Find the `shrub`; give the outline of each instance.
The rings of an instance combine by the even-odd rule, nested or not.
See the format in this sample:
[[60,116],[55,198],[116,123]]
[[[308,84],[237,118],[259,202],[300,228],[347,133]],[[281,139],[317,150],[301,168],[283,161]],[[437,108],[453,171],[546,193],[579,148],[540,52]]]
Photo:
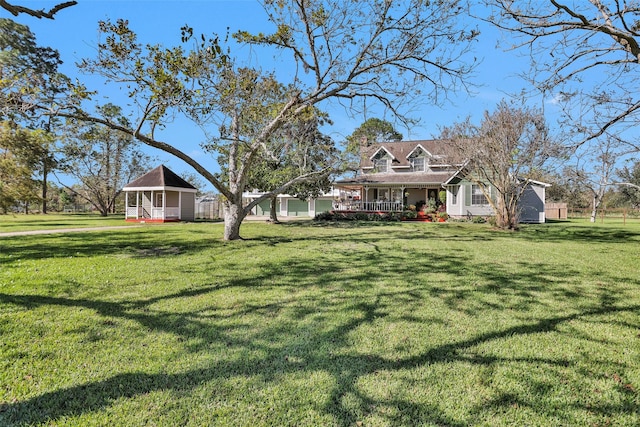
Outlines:
[[417,212],[414,210],[407,210],[409,211],[404,211],[403,214],[404,218],[409,219],[415,219],[417,216]]
[[331,211],[325,211],[327,212],[322,212],[315,215],[314,220],[317,221],[331,221],[336,219],[335,214]]
[[[314,218],[315,221],[387,221],[399,221],[402,219],[402,215],[398,212],[377,213],[355,212],[325,212],[317,214]],[[412,212],[414,218],[417,213]]]

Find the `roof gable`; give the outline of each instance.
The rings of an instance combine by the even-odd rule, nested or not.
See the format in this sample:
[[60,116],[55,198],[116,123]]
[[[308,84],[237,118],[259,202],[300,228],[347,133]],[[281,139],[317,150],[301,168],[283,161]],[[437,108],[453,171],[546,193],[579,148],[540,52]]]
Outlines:
[[369,158],[371,161],[378,156],[377,155],[382,151],[383,151],[388,155],[390,156],[392,160],[396,160],[396,157],[387,149],[383,146],[380,146]]
[[132,188],[165,188],[169,187],[178,188],[182,188],[192,190],[197,190],[194,186],[176,174],[165,166],[161,165],[124,186],[125,189]]
[[419,140],[415,141],[399,141],[375,143],[370,146],[365,148],[363,153],[362,164],[363,169],[373,168],[373,158],[382,150],[386,151],[392,159],[392,167],[409,167],[409,157],[416,149],[422,149],[426,154],[432,158],[437,158],[437,155],[444,154],[446,141],[438,140]]
[[429,157],[433,157],[433,155],[419,143],[415,146],[415,148],[405,157],[408,159],[414,156],[414,153],[417,157],[417,154],[418,156],[420,151],[424,153]]

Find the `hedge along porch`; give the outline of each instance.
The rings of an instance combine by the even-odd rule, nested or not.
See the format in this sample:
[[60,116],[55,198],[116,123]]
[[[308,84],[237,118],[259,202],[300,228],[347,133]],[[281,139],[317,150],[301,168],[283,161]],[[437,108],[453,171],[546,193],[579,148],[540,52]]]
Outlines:
[[160,222],[193,221],[195,217],[195,197],[197,189],[193,186],[163,165],[151,171],[128,184],[124,187],[126,212],[124,220],[132,222]]

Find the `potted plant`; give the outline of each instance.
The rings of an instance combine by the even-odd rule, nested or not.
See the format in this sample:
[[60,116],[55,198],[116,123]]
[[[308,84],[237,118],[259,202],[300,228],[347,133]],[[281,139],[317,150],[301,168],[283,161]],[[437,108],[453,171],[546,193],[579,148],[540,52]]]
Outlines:
[[441,222],[445,222],[448,218],[449,217],[447,213],[443,211],[438,213],[438,221]]

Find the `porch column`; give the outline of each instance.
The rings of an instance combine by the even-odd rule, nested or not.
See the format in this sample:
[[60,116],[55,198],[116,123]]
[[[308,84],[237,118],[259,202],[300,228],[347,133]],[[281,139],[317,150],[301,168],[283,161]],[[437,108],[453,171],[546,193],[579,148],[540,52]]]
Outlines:
[[162,219],[165,220],[167,215],[166,214],[166,190],[163,190],[162,195],[163,195],[162,200]]
[[[181,220],[181,212],[182,196],[183,192],[181,191],[179,191],[178,209],[178,219]],[[194,213],[195,215],[195,211],[194,209]]]
[[151,190],[150,199],[150,216],[153,221],[154,218],[155,198],[154,190]]
[[125,221],[128,217],[128,195],[129,193],[125,191]]
[[367,186],[364,187],[365,191],[365,203],[363,207],[362,206],[362,210],[367,210],[366,207],[368,207],[368,193],[369,187]]
[[136,219],[139,219],[139,216],[140,212],[139,207],[140,197],[139,190],[136,190]]

